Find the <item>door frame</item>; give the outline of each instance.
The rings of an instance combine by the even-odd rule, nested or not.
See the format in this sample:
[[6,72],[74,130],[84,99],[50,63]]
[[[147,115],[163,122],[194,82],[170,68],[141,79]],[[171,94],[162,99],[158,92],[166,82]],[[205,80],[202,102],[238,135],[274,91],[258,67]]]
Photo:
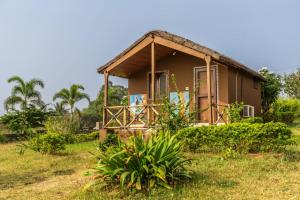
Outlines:
[[[197,66],[195,67],[194,68],[194,73],[193,77],[194,87],[193,91],[194,91],[193,97],[194,103],[194,108],[198,110],[198,106],[197,93],[196,88],[197,82],[196,84],[197,78],[197,72],[204,69],[205,72],[207,68],[207,66]],[[214,64],[209,67],[214,70],[215,76],[216,86],[215,84],[216,89],[215,87],[216,102],[217,106],[219,103],[219,80],[218,65],[216,64]],[[199,124],[200,123],[205,123],[203,122],[199,122],[198,116],[197,114],[196,118]],[[216,117],[215,121],[217,121],[219,117],[216,113]],[[217,107],[218,110],[218,106]]]

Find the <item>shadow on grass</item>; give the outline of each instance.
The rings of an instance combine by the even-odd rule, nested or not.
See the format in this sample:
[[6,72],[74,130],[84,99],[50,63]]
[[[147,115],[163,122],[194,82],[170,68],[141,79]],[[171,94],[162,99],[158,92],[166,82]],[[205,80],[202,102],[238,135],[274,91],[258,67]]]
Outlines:
[[13,188],[18,186],[22,186],[32,184],[41,182],[46,180],[47,176],[46,178],[45,172],[48,170],[42,169],[34,172],[30,172],[19,174],[17,174],[13,173],[7,174],[0,173],[0,190],[2,189],[6,189]]
[[223,188],[232,188],[238,185],[238,182],[234,181],[235,180],[226,179],[221,177],[205,175],[200,173],[195,173],[192,180],[191,179],[191,183],[199,185],[203,185],[212,186]]
[[75,173],[75,170],[73,169],[66,169],[64,170],[57,170],[52,173],[56,176],[58,176],[71,175]]
[[76,154],[74,152],[64,151],[60,151],[62,152],[57,152],[50,155],[55,156],[63,156],[61,157],[74,155]]
[[285,151],[283,155],[283,160],[289,162],[299,162],[300,160],[300,151],[290,150],[286,151]]

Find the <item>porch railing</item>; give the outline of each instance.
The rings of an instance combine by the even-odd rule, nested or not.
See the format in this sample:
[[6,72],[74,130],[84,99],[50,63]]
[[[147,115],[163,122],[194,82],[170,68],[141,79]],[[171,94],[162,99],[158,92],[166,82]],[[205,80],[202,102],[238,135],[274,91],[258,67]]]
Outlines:
[[[139,105],[129,106],[125,105],[119,106],[108,106],[104,107],[104,112],[106,112],[106,118],[103,123],[103,128],[114,129],[129,129],[127,128],[141,129],[150,128],[155,126],[155,123],[158,118],[162,108],[162,104],[149,104],[145,105]],[[212,106],[215,113],[214,120],[213,124],[224,123],[228,123],[228,117],[226,114],[226,110],[229,106],[225,104],[221,105],[222,104],[213,104]],[[200,123],[197,119],[194,123]],[[208,109],[207,107],[204,111]]]
[[161,106],[161,104],[150,104],[146,105],[142,105],[126,106],[127,105],[121,106],[110,106],[104,107],[104,112],[106,112],[106,118],[103,123],[103,127],[105,128],[116,129],[125,128],[123,129],[130,128],[147,128],[154,127],[156,121],[159,115],[159,109]]
[[217,111],[216,112],[216,116],[217,114],[216,120],[214,120],[214,124],[223,123],[227,124],[227,123],[229,120],[227,114],[227,112],[226,112],[229,107],[229,104],[213,104],[212,107],[213,105],[213,110]]

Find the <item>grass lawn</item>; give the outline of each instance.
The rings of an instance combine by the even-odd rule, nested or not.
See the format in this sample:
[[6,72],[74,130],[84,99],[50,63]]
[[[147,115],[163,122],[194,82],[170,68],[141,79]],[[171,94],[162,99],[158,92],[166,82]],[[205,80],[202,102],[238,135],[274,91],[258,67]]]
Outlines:
[[[0,144],[0,199],[101,199],[198,199],[300,199],[300,147],[290,147],[290,153],[286,154],[254,154],[243,156],[239,158],[225,160],[221,158],[221,155],[211,154],[186,154],[195,160],[191,167],[195,173],[195,177],[191,182],[178,186],[174,190],[157,189],[153,191],[147,196],[140,193],[136,194],[124,194],[115,189],[106,190],[106,191],[94,189],[84,193],[82,190],[83,186],[91,179],[83,174],[90,168],[94,166],[95,161],[94,156],[88,152],[96,153],[97,142],[88,142],[79,144],[69,145],[64,155],[54,156],[43,155],[27,150],[23,156],[19,156],[16,152],[16,143],[10,144]],[[299,144],[300,141],[300,123],[297,123],[292,126],[295,138]]]

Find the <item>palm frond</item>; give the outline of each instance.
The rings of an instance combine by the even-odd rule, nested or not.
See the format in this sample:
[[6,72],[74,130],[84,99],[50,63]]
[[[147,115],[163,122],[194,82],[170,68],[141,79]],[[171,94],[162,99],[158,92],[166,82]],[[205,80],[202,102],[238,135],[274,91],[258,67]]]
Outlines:
[[57,100],[58,99],[66,100],[70,98],[70,93],[68,89],[64,88],[62,89],[53,96],[53,101]]
[[6,111],[13,110],[14,110],[16,105],[21,104],[22,104],[24,100],[21,97],[17,96],[11,96],[9,97],[5,100],[4,105]]
[[22,86],[19,85],[15,85],[12,89],[11,94],[13,96],[22,95],[22,96],[26,95],[26,90],[25,92],[23,87],[22,89]]
[[81,117],[81,111],[77,108],[75,108],[75,111],[78,115],[80,119]]
[[15,82],[20,85],[24,88],[25,88],[25,82],[21,77],[17,76],[13,76],[11,77],[6,81],[9,83]]
[[39,91],[30,91],[30,94],[29,92],[27,97],[30,98],[37,99],[41,100],[42,95],[41,94]]
[[28,82],[28,86],[29,85],[33,88],[37,87],[35,86],[41,86],[39,87],[44,88],[44,82],[42,80],[38,79],[32,79]]
[[78,94],[77,92],[76,101],[84,100],[83,99],[89,100],[88,101],[90,104],[90,98],[88,94],[79,92]]

